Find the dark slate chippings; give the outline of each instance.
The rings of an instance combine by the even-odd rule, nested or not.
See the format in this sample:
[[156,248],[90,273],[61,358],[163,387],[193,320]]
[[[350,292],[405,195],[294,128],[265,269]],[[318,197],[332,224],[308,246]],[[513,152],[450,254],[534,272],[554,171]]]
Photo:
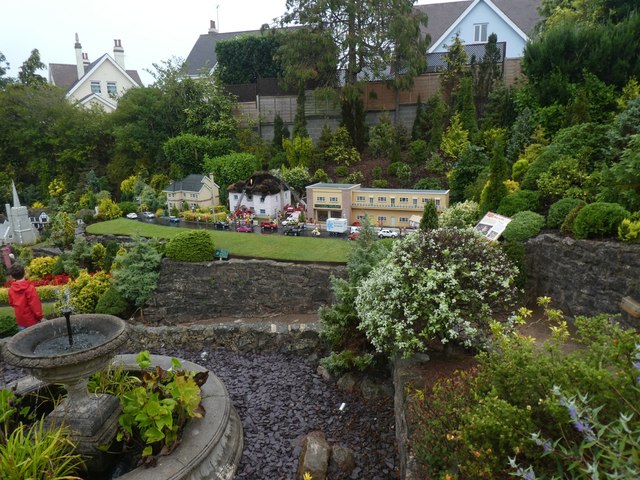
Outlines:
[[[333,383],[324,381],[316,374],[314,365],[295,355],[280,353],[236,353],[224,350],[201,352],[168,349],[154,353],[173,356],[194,362],[209,369],[224,382],[242,422],[244,431],[244,451],[236,476],[237,480],[279,480],[294,479],[304,436],[311,431],[323,431],[329,443],[342,445],[355,450],[356,467],[346,479],[389,480],[399,478],[395,440],[393,402],[391,398],[374,402],[366,402],[358,395],[339,391]],[[24,375],[22,370],[3,364],[0,374],[0,386]],[[347,405],[341,413],[338,408],[343,401]]]

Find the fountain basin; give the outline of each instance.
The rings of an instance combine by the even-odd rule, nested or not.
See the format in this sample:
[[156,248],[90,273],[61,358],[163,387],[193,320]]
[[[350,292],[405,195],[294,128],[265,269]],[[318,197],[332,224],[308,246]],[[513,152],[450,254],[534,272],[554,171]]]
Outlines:
[[46,383],[61,383],[67,385],[76,381],[80,378],[86,378],[108,365],[118,349],[127,341],[126,323],[121,319],[112,315],[96,314],[80,314],[73,316],[72,327],[73,335],[79,338],[94,338],[95,342],[82,345],[82,349],[75,351],[66,351],[60,347],[61,352],[41,352],[39,347],[57,338],[63,345],[67,335],[66,319],[62,317],[40,323],[16,334],[7,344],[3,354],[7,363],[26,369],[34,376]]

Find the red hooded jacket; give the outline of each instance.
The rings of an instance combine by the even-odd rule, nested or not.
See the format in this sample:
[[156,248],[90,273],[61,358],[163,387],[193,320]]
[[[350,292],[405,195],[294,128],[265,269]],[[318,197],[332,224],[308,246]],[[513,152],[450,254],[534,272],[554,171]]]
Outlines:
[[17,325],[21,327],[29,327],[38,323],[43,317],[42,305],[34,286],[29,282],[23,280],[19,280],[11,283],[8,294],[9,299],[9,303],[14,309]]

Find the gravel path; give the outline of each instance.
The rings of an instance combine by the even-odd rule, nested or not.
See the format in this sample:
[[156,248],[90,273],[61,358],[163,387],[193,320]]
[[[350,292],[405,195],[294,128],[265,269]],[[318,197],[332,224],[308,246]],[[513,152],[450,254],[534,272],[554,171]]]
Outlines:
[[[237,353],[221,350],[208,352],[174,351],[168,350],[156,353],[179,357],[206,367],[220,377],[228,389],[233,403],[242,421],[244,430],[244,451],[236,478],[240,480],[281,480],[294,479],[301,447],[301,440],[307,433],[320,430],[324,432],[328,442],[352,448],[356,455],[356,467],[348,479],[386,480],[398,478],[394,425],[393,402],[391,398],[374,402],[365,402],[359,395],[340,392],[334,384],[325,382],[315,371],[315,367],[298,356],[276,353]],[[4,364],[3,372],[0,376],[0,386],[20,376],[22,372]],[[342,412],[338,408],[343,401],[347,405]]]

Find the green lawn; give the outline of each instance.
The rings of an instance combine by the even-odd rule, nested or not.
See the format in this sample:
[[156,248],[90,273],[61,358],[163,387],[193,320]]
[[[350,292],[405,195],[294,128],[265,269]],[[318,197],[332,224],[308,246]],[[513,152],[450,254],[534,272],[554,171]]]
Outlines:
[[[54,313],[54,303],[43,303],[43,313],[46,318],[53,318],[58,315]],[[8,306],[0,306],[0,317],[11,316],[9,317],[15,318],[14,312],[12,307]]]
[[[350,242],[343,239],[333,239],[306,237],[289,237],[278,234],[240,233],[224,231],[207,230],[213,239],[215,248],[228,250],[230,257],[249,257],[295,261],[309,261],[339,263],[346,262],[351,247]],[[104,234],[124,235],[133,236],[137,234],[144,237],[164,239],[169,239],[186,229],[140,222],[123,218],[93,224],[88,226],[87,233],[99,235]]]

